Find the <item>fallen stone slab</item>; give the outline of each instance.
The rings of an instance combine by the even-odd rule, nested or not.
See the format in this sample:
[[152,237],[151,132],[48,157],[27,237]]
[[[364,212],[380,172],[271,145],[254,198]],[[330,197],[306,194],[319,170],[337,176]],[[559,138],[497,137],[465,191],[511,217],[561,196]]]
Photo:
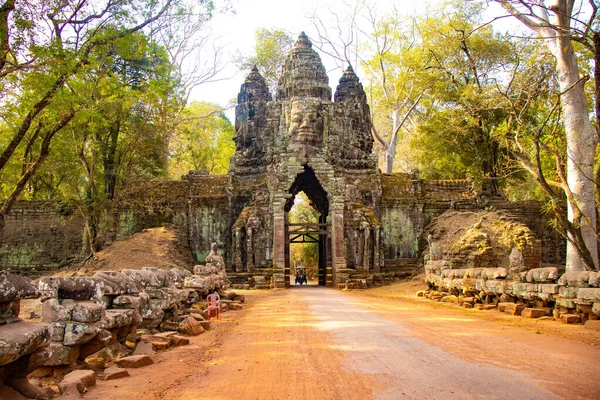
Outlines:
[[504,308],[504,312],[510,315],[521,315],[522,311],[526,308],[526,304],[507,303]]
[[187,345],[190,343],[189,338],[182,336],[178,335],[174,335],[170,337],[171,339],[171,345],[174,346],[180,346]]
[[85,393],[87,389],[96,385],[96,375],[93,371],[87,370],[78,370],[68,373],[58,385],[61,394],[68,393],[74,393],[76,389],[80,393]]
[[521,313],[522,316],[526,318],[536,318],[536,319],[541,317],[546,316],[549,314],[549,309],[545,308],[525,308]]
[[27,322],[19,322],[17,323],[4,325],[0,326],[0,366],[11,363],[15,361],[24,355],[34,353],[39,349],[48,346],[51,334],[49,329],[46,325]]
[[485,311],[489,310],[493,310],[497,308],[495,305],[491,304],[476,304],[475,307],[475,309],[479,310],[483,310]]
[[578,315],[572,314],[562,314],[560,317],[560,318],[561,323],[570,324],[580,323],[580,318]]
[[111,367],[106,369],[101,377],[101,379],[106,380],[111,380],[118,379],[130,376],[128,370],[121,368],[115,367]]
[[597,330],[595,331],[600,331],[600,320],[589,320],[585,322],[584,326],[586,329]]
[[196,319],[191,317],[188,317],[182,321],[179,325],[179,332],[186,335],[193,336],[203,333],[204,329]]
[[243,309],[243,305],[239,303],[230,303],[228,306],[229,309],[232,310],[239,310]]
[[124,357],[117,361],[117,365],[121,368],[138,368],[149,365],[155,362],[147,355],[133,355],[135,356]]

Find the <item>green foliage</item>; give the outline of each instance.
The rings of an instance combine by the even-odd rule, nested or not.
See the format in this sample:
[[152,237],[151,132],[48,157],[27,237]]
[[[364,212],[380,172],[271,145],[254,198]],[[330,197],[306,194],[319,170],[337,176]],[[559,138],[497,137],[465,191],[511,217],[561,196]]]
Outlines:
[[[307,267],[310,278],[316,277],[316,271],[318,267],[319,256],[317,243],[303,243],[301,244],[290,244],[290,256],[296,265],[303,265]],[[318,223],[319,219],[319,215],[304,192],[300,192],[296,196],[294,204],[288,215],[290,223]]]
[[174,179],[186,174],[190,170],[205,170],[212,174],[223,174],[228,172],[230,158],[235,154],[235,145],[233,141],[234,127],[224,114],[220,106],[211,103],[201,102],[193,102],[183,110],[181,122],[177,127],[176,132],[170,144],[169,176]]
[[258,28],[255,33],[255,44],[253,54],[248,56],[239,55],[235,61],[241,71],[248,72],[255,64],[267,84],[274,95],[277,82],[283,66],[284,61],[292,48],[294,40],[289,34],[279,29]]

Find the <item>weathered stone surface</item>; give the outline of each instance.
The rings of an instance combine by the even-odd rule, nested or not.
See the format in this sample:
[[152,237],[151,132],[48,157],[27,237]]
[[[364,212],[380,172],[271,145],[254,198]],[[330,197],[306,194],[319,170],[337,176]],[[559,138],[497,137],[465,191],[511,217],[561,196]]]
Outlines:
[[126,369],[122,368],[115,367],[112,367],[105,369],[101,377],[101,379],[106,380],[111,380],[118,379],[130,376],[129,372]]
[[72,310],[72,321],[90,323],[99,321],[103,317],[105,313],[104,308],[100,305],[92,301],[79,301],[81,302],[76,302]]
[[145,270],[124,269],[121,272],[129,277],[133,280],[140,290],[145,289],[149,287],[156,288],[160,288],[162,285],[155,273],[153,271]]
[[108,295],[135,294],[139,293],[139,289],[134,281],[129,276],[118,271],[98,271],[90,278],[97,282],[100,287],[103,294]]
[[0,325],[0,366],[8,364],[13,362],[25,355],[33,353],[49,345],[50,341],[50,331],[48,327],[42,324],[26,322],[20,322],[14,324]]
[[76,361],[80,353],[80,348],[78,347],[66,346],[60,343],[53,342],[48,346],[37,352],[32,355],[30,361],[30,369],[32,369],[43,366],[53,366],[68,365]]
[[14,286],[12,282],[10,282],[8,276],[8,272],[4,270],[0,270],[0,303],[9,303],[20,299],[20,295],[18,289]]
[[124,357],[117,361],[117,365],[121,368],[138,368],[155,363],[150,356],[146,355],[133,355],[135,356]]
[[55,298],[50,298],[52,299],[47,300],[42,303],[42,321],[47,322],[69,321],[72,320],[72,311],[74,307],[74,303],[65,304],[61,304],[59,300]]
[[41,294],[42,301],[53,298],[61,300],[65,299],[82,300],[87,300],[93,297],[99,298],[102,296],[102,292],[101,288],[93,279],[85,277],[57,278],[44,277],[39,280],[38,287]]
[[62,394],[67,393],[85,393],[87,389],[96,385],[96,375],[93,371],[87,370],[77,370],[71,372],[65,376],[58,386]]
[[511,315],[521,315],[522,311],[526,308],[526,304],[507,303],[504,307],[504,312]]
[[239,310],[243,309],[243,305],[238,303],[229,303],[228,306],[229,310]]
[[551,283],[555,282],[558,278],[558,269],[554,267],[547,267],[543,268],[539,268],[533,269],[528,271],[526,275],[526,281],[531,283],[535,282],[536,283]]
[[[576,295],[577,298],[587,300],[596,301],[600,301],[600,288],[580,288],[575,291]],[[562,295],[561,293],[561,297],[563,297]]]
[[100,331],[98,327],[92,324],[86,323],[72,322],[68,322],[65,326],[65,331],[63,343],[68,346],[78,346],[88,342],[94,338]]
[[[25,299],[36,298],[40,296],[40,293],[36,286],[28,279],[19,275],[5,272],[7,271],[0,270],[0,274],[5,274],[6,279],[11,283],[18,293],[20,299]],[[8,288],[6,287],[3,288],[1,283],[4,278],[0,277],[0,293],[1,293]],[[4,295],[0,294],[0,303],[3,296]],[[9,296],[11,295],[7,293]]]
[[200,334],[204,332],[204,328],[192,317],[186,317],[179,325],[179,332],[186,335],[194,336]]
[[475,309],[487,311],[488,310],[495,310],[497,307],[495,305],[491,304],[476,304],[475,307]]
[[580,318],[578,315],[572,314],[563,314],[560,316],[560,320],[562,323],[569,324],[579,323],[580,322]]
[[80,357],[84,358],[95,353],[99,351],[110,343],[113,337],[110,331],[103,329],[101,329],[97,335],[93,339],[86,343],[80,346]]
[[187,345],[190,343],[189,338],[178,335],[174,335],[172,336],[171,337],[171,345],[174,346],[180,346]]
[[561,285],[566,285],[572,287],[581,288],[585,288],[589,286],[590,277],[594,282],[596,278],[596,273],[589,271],[575,271],[573,272],[567,272],[560,277],[557,283]]
[[521,313],[522,316],[526,318],[539,318],[545,316],[547,316],[550,312],[550,310],[545,308],[525,308]]

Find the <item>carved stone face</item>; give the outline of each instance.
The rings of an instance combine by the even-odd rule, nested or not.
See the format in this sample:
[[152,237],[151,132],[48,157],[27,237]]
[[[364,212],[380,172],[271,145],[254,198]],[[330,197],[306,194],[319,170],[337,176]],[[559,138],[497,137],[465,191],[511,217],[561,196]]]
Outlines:
[[301,99],[292,101],[290,118],[289,131],[292,141],[303,144],[320,145],[323,140],[323,117],[319,111],[319,103],[310,99]]

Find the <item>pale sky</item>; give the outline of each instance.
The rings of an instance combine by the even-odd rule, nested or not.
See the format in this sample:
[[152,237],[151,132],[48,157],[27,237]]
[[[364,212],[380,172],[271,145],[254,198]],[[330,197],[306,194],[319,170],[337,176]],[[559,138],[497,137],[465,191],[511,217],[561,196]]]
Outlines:
[[[333,10],[340,14],[345,10],[352,9],[355,4],[364,0],[292,0],[231,0],[232,7],[235,13],[216,14],[211,23],[211,31],[219,44],[225,48],[223,59],[226,63],[234,55],[239,52],[249,56],[254,45],[256,28],[277,28],[286,31],[295,38],[304,30],[309,37],[316,37],[316,31],[308,17],[316,10],[319,16],[324,20],[333,18]],[[240,87],[249,71],[241,72],[230,62],[219,76],[219,82],[206,83],[196,88],[191,95],[191,100],[211,101],[225,107],[233,99],[237,97]],[[418,15],[424,13],[428,4],[437,4],[436,0],[400,0],[392,1],[372,0],[376,4],[378,15],[383,15],[394,6],[402,13],[407,15]],[[330,77],[329,84],[334,91],[338,81],[342,74],[341,70],[335,70],[335,63],[325,54],[319,52]],[[233,123],[234,112],[232,108],[226,113]],[[357,71],[360,79],[361,72]]]

